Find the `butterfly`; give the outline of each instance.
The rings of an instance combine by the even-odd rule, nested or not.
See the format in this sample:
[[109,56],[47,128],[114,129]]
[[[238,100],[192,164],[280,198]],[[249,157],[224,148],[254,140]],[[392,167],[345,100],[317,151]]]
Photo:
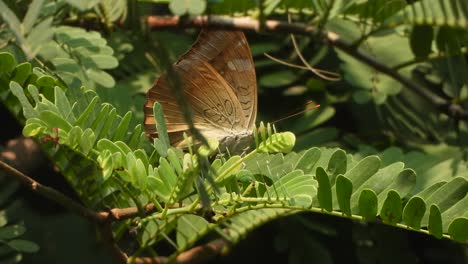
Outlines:
[[[186,102],[192,110],[194,125],[206,139],[212,138],[220,141],[219,149],[223,151],[228,150],[232,153],[239,153],[246,149],[252,142],[257,110],[257,88],[254,64],[249,45],[243,32],[239,31],[207,30],[203,29],[190,49],[178,59],[173,68],[180,80]],[[189,127],[185,120],[181,109],[168,82],[168,77],[166,73],[158,78],[152,87],[147,93],[147,98],[144,108],[144,125],[147,136],[153,138],[157,136],[156,123],[153,113],[153,106],[156,101],[161,104],[164,112],[166,125],[171,145],[178,147],[185,147],[184,133],[189,134]]]

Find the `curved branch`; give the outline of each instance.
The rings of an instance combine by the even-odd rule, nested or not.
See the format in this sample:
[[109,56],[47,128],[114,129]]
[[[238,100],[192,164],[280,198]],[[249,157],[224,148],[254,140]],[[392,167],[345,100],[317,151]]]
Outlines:
[[6,172],[6,175],[15,180],[18,180],[23,185],[31,190],[31,191],[49,199],[59,204],[65,208],[80,215],[85,218],[94,222],[103,222],[104,220],[100,214],[90,209],[85,207],[69,197],[58,191],[50,187],[41,184],[30,177],[21,172],[9,165],[4,161],[0,160],[0,168]]
[[220,255],[225,247],[229,246],[229,242],[227,240],[219,238],[203,245],[197,246],[186,251],[185,251],[177,256],[174,261],[171,262],[169,258],[165,257],[157,257],[153,258],[147,257],[136,258],[132,259],[132,263],[139,264],[163,264],[167,263],[184,264],[194,264],[205,263],[215,257]]
[[434,105],[441,111],[454,118],[468,120],[468,110],[432,93],[424,87],[414,82],[400,74],[395,70],[376,60],[372,57],[356,48],[355,46],[341,39],[339,35],[335,33],[327,31],[321,32],[317,27],[300,23],[290,23],[274,20],[266,20],[261,26],[259,21],[248,17],[235,18],[216,16],[196,16],[187,18],[176,16],[149,16],[146,21],[150,28],[181,27],[199,27],[216,28],[230,30],[257,31],[261,28],[267,32],[281,32],[290,34],[319,36],[320,41],[324,44],[331,46],[344,52],[356,59],[370,66],[397,81]]

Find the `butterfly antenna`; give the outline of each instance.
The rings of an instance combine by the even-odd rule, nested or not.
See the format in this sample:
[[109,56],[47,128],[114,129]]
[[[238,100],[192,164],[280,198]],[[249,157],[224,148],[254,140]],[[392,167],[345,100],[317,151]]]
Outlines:
[[288,114],[285,116],[270,123],[274,125],[284,120],[289,119],[291,118],[307,112],[311,111],[320,107],[320,104],[315,105],[311,107],[307,107],[309,105],[315,102],[312,101],[308,101],[306,104],[306,109],[303,110],[298,112],[295,112]]

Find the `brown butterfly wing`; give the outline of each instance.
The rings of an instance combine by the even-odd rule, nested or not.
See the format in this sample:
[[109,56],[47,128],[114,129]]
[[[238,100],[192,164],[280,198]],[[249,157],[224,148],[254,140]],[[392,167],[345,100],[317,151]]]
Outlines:
[[189,51],[180,57],[179,62],[187,59],[198,58],[209,62],[231,86],[238,99],[241,104],[246,122],[246,126],[250,129],[254,126],[256,118],[257,108],[257,88],[255,71],[250,49],[247,41],[243,32],[239,31],[207,30],[203,28],[197,40]]
[[[208,62],[195,58],[188,60],[181,61],[173,67],[179,77],[184,91],[185,97],[193,112],[193,121],[195,126],[203,135],[213,138],[221,139],[233,132],[245,130],[246,123],[240,103],[235,94],[226,81]],[[183,146],[183,132],[187,132],[188,126],[185,122],[182,111],[176,102],[166,78],[166,76],[162,76],[148,92],[145,107],[145,129],[148,135],[152,137],[156,137],[155,121],[152,110],[155,101],[160,102],[163,108],[168,132],[171,140],[171,144],[178,146]]]
[[[175,70],[180,76],[188,103],[194,111],[193,121],[198,129],[207,136],[216,136],[220,138],[226,135],[226,129],[234,130],[251,129],[255,122],[257,107],[257,92],[254,66],[249,47],[243,32],[202,30],[198,39],[189,51],[183,55],[174,66]],[[162,104],[171,141],[171,144],[179,145],[183,144],[183,132],[188,131],[188,126],[168,84],[166,76],[162,76],[148,92],[145,107],[145,129],[148,136],[156,137],[155,121],[152,110],[153,105],[156,100]]]

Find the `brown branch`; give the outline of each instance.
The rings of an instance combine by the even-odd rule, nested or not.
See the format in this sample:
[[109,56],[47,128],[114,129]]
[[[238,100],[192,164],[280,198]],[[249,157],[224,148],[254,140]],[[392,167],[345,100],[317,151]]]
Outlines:
[[229,17],[211,16],[197,16],[185,18],[177,16],[149,16],[146,21],[150,28],[185,27],[202,27],[223,29],[230,30],[257,31],[261,28],[266,32],[278,32],[301,35],[314,36],[319,36],[319,40],[324,44],[331,46],[344,52],[356,59],[391,77],[403,85],[433,104],[439,109],[448,115],[458,119],[468,120],[468,110],[459,105],[453,104],[447,100],[431,92],[424,87],[414,82],[400,74],[395,70],[380,62],[355,47],[352,43],[348,43],[340,38],[338,34],[331,32],[324,31],[320,32],[318,28],[313,26],[300,23],[290,23],[274,20],[266,20],[261,26],[259,21],[248,17],[233,18]]
[[112,229],[112,223],[110,222],[106,222],[99,225],[99,231],[102,236],[103,240],[104,241],[106,246],[108,247],[114,258],[117,262],[123,264],[127,263],[128,257],[120,248],[117,244],[114,237]]
[[96,222],[102,222],[105,220],[99,214],[92,210],[83,206],[77,202],[60,192],[50,187],[45,186],[34,180],[30,177],[21,172],[9,165],[5,162],[0,160],[0,168],[6,172],[6,175],[12,179],[20,181],[20,183],[32,191],[57,203],[71,211],[76,213],[91,221]]
[[[138,208],[134,207],[130,207],[128,208],[115,208],[108,210],[110,211],[99,212],[100,217],[101,217],[107,221],[112,222],[125,220],[131,218],[138,216],[142,213],[138,211]],[[156,208],[152,203],[145,205],[143,214],[148,215],[156,211]]]
[[[221,255],[223,249],[229,245],[228,241],[220,238],[212,241],[206,244],[195,247],[184,252],[178,255],[173,263],[180,264],[195,264],[204,263],[208,261],[217,256]],[[142,257],[140,258],[134,258],[133,260],[135,264],[159,264],[168,263],[169,259],[165,257],[158,257],[154,258],[146,257]]]

